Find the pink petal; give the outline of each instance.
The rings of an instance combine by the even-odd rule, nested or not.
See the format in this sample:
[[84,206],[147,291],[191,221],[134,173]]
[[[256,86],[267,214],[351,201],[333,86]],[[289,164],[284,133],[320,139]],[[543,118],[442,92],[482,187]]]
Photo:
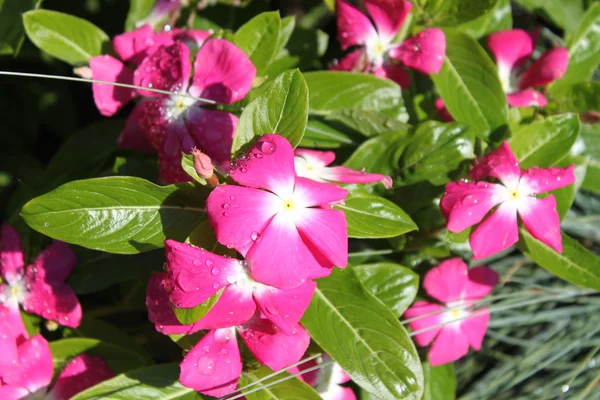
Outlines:
[[[20,315],[18,315],[17,325],[13,326],[14,319],[11,315],[11,311],[7,308],[0,304],[0,354],[3,354],[0,358],[0,378],[10,371],[14,368],[18,361],[18,356],[17,339],[20,335],[18,324],[21,319]],[[6,289],[4,285],[0,286],[0,291]]]
[[204,43],[196,56],[194,67],[194,74],[189,92],[192,96],[206,98],[228,104],[240,100],[245,97],[252,87],[253,81],[256,75],[256,69],[247,55],[240,49],[229,41],[222,39],[210,39]]
[[1,228],[0,233],[0,275],[10,282],[14,276],[23,273],[19,270],[24,266],[24,255],[20,237],[17,231],[9,225],[4,224]]
[[370,37],[376,37],[377,33],[368,17],[356,8],[341,0],[337,0],[336,4],[337,18],[337,23],[338,39],[341,45],[342,49],[346,50],[349,47],[355,45],[364,45]]
[[27,268],[27,274],[31,280],[39,280],[49,282],[64,282],[70,274],[76,262],[75,254],[67,243],[57,241],[53,241],[53,243],[39,254],[33,264]]
[[2,377],[2,381],[9,386],[24,388],[33,393],[49,385],[52,379],[53,369],[52,357],[48,343],[42,336],[38,334],[18,345],[19,360],[18,367],[14,368],[7,374]]
[[460,330],[460,325],[452,324],[442,328],[439,334],[430,349],[429,354],[429,360],[432,366],[440,365],[456,361],[468,353],[469,345],[469,338]]
[[269,366],[272,370],[278,370],[295,363],[301,359],[307,349],[310,342],[310,336],[304,328],[297,324],[289,334],[279,331],[276,326],[263,316],[255,316],[245,325],[238,328],[240,335],[250,350],[261,364]]
[[141,121],[146,110],[142,103],[138,103],[128,117],[123,131],[118,139],[118,144],[120,148],[127,149],[132,149],[145,152],[155,152],[156,150],[150,143],[146,137],[145,129],[142,126]]
[[488,213],[492,208],[501,202],[507,200],[508,196],[508,191],[504,186],[485,182],[473,182],[460,181],[447,183],[445,195],[440,200],[441,212],[447,220],[447,229],[452,232],[458,233],[469,227],[479,223]]
[[348,190],[341,188],[334,184],[317,182],[306,178],[298,177],[296,179],[296,183],[292,199],[295,207],[301,209],[307,207],[322,206],[332,203],[336,203],[346,198],[348,194]]
[[545,198],[539,198],[529,197],[520,204],[518,208],[519,215],[529,233],[534,237],[558,252],[562,254],[562,239],[560,227],[560,219],[556,209],[556,200],[552,194]]
[[410,68],[426,74],[434,74],[439,73],[443,64],[446,52],[446,41],[445,36],[442,30],[435,28],[429,28],[420,32],[416,35],[406,40],[399,46],[389,51],[390,57],[399,61]]
[[30,394],[28,390],[24,388],[19,387],[5,386],[0,386],[0,398],[4,400],[22,400],[26,398]]
[[204,153],[211,157],[213,164],[217,165],[225,173],[229,171],[233,138],[238,121],[238,118],[234,115],[224,111],[203,109],[199,107],[192,107],[186,114],[185,119],[189,134],[191,135],[197,147]]
[[241,358],[233,328],[210,331],[192,348],[181,363],[180,381],[183,386],[188,387],[207,395],[215,397],[225,396],[237,388],[237,383],[242,371],[242,365]]
[[474,255],[473,260],[485,258],[507,249],[518,241],[517,211],[515,206],[509,202],[504,202],[471,234],[470,243]]
[[403,0],[364,0],[364,5],[374,21],[379,35],[385,39],[390,40],[394,38],[402,26],[412,7],[410,2]]
[[475,160],[473,168],[469,174],[469,178],[475,180],[480,180],[489,177],[494,177],[498,179],[507,186],[512,187],[516,187],[517,182],[520,177],[520,173],[519,163],[507,142],[502,142],[502,144],[495,150]]
[[78,299],[70,286],[62,282],[48,282],[40,280],[26,279],[30,288],[23,301],[23,307],[25,311],[37,314],[48,320],[54,321],[64,326],[75,328],[79,326],[82,316],[82,310]]
[[[152,149],[156,152],[162,152],[167,138],[167,130],[169,123],[167,108],[168,106],[167,98],[150,98],[144,99],[136,105],[133,112],[128,119],[136,118],[139,129],[145,137],[148,144],[147,149]],[[128,121],[128,125],[134,121]],[[137,128],[133,124],[131,128]]]
[[567,70],[569,58],[568,50],[565,48],[554,48],[546,52],[527,69],[520,78],[519,85],[521,89],[537,86],[544,86],[562,77]]
[[200,304],[208,299],[220,289],[245,277],[242,265],[237,260],[220,256],[185,243],[181,243],[168,239],[165,243],[165,250],[167,261],[165,265],[168,276],[168,288],[170,301],[178,308],[191,308]]
[[[189,51],[188,47],[181,43],[175,43],[169,46],[159,46],[152,54],[145,58],[135,71],[133,77],[134,84],[138,86],[175,92],[184,92],[187,88],[191,67]],[[137,93],[142,96],[150,97],[163,96],[162,94],[151,91],[140,89],[136,89]]]
[[340,71],[360,72],[364,73],[368,73],[370,68],[370,64],[365,49],[361,47],[361,48],[352,51],[347,54],[329,68],[329,70]]
[[148,283],[146,295],[146,305],[148,309],[148,319],[154,324],[157,331],[166,334],[188,334],[197,330],[196,324],[186,325],[181,324],[177,319],[171,305],[166,288],[167,273],[154,273],[151,277]]
[[[107,116],[112,116],[136,96],[134,89],[103,83],[98,83],[94,82],[92,85],[93,95],[96,106],[102,115]],[[120,61],[108,55],[103,55],[92,57],[89,64],[92,71],[92,78],[99,81],[112,82],[127,84],[133,84],[133,71]]]
[[162,180],[167,184],[173,184],[192,181],[192,178],[183,169],[181,165],[181,155],[171,157],[167,156],[159,155],[158,160],[159,164],[160,176]]
[[67,400],[82,391],[99,383],[114,377],[114,374],[102,358],[88,355],[84,353],[77,356],[71,360],[61,372],[48,396],[55,400]]
[[454,119],[447,109],[442,98],[437,98],[435,102],[435,107],[441,120],[444,122],[454,122]]
[[295,224],[303,239],[311,242],[332,264],[341,268],[345,268],[348,261],[348,239],[346,218],[344,212],[340,210],[333,210],[317,208],[306,208],[298,211],[294,217]]
[[215,188],[210,194],[206,203],[207,212],[216,236],[219,242],[236,250],[245,256],[248,251],[280,207],[281,199],[271,193],[260,190],[230,185],[223,185]]
[[410,76],[403,67],[392,62],[385,60],[382,66],[374,69],[373,74],[377,76],[389,79],[395,82],[400,85],[402,89],[406,89],[410,86],[411,80]]
[[350,381],[351,377],[341,368],[339,364],[335,363],[334,362],[331,374],[331,381],[339,385],[346,383]]
[[217,302],[205,316],[199,321],[194,324],[194,327],[200,329],[212,329],[225,328],[244,324],[253,316],[256,310],[256,304],[252,296],[252,289],[249,287],[238,287],[235,285],[230,285],[226,288]]
[[498,282],[499,278],[498,273],[492,269],[486,266],[478,266],[468,270],[468,279],[465,283],[462,298],[466,300],[478,300],[487,296]]
[[321,176],[322,178],[328,181],[337,182],[347,184],[360,184],[380,182],[383,184],[386,189],[391,189],[393,182],[391,177],[380,174],[373,174],[355,170],[342,166],[336,166],[323,169]]
[[546,169],[542,168],[534,167],[523,171],[521,177],[519,184],[519,189],[525,190],[527,194],[537,194],[549,192],[569,185],[575,182],[574,165],[572,165],[567,168],[557,168],[555,167]]
[[180,31],[172,36],[175,40],[184,42],[189,47],[196,48],[200,48],[206,39],[207,39],[215,32],[202,30],[192,29],[186,29]]
[[356,396],[353,390],[349,387],[345,387],[331,383],[325,392],[319,392],[319,394],[323,400],[356,400]]
[[423,280],[423,287],[430,296],[443,303],[449,303],[462,300],[463,291],[468,280],[468,266],[459,258],[453,258],[445,261],[428,271]]
[[508,71],[518,70],[528,61],[532,54],[535,47],[535,36],[523,30],[517,29],[502,31],[491,34],[488,38],[488,47],[494,56],[499,67]]
[[539,92],[533,89],[526,89],[512,94],[507,94],[507,100],[509,105],[513,107],[545,107],[548,102],[546,98]]
[[[415,332],[425,330],[415,336],[415,342],[422,347],[429,345],[433,340],[441,329],[441,327],[431,328],[442,323],[444,313],[439,312],[445,308],[441,305],[429,303],[424,301],[416,301],[410,308],[406,310],[403,316],[406,319],[421,317],[408,323],[412,331]],[[421,316],[428,314],[430,316],[422,317]]]
[[275,134],[265,134],[259,139],[246,156],[237,160],[232,163],[232,168],[230,172],[232,178],[241,185],[255,188],[266,189],[276,194],[281,198],[286,200],[290,198],[294,189],[296,175],[294,164],[294,155],[292,146],[287,139]]
[[289,289],[268,288],[256,289],[253,296],[261,312],[275,325],[282,331],[287,334],[293,334],[296,330],[298,324],[302,316],[309,305],[316,287],[316,282],[312,281],[307,282],[295,288]]
[[322,151],[307,149],[298,148],[294,150],[295,157],[300,157],[304,159],[308,164],[315,166],[321,167],[325,167],[330,164],[335,160],[335,153],[332,151]]
[[476,311],[477,315],[461,321],[461,330],[466,336],[471,347],[475,350],[480,350],[487,328],[490,318],[490,314],[487,310],[487,308],[481,308]]
[[135,30],[118,35],[113,38],[113,47],[117,55],[123,60],[127,62],[133,62],[137,65],[146,56],[147,50],[155,44],[154,37],[155,33],[150,25],[145,25]]

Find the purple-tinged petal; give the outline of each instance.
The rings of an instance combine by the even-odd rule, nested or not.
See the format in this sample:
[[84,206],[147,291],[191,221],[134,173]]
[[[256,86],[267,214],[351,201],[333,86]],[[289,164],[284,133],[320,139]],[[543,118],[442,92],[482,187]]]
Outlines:
[[556,200],[552,194],[545,198],[539,198],[529,197],[520,204],[518,208],[519,215],[525,227],[533,237],[552,248],[559,253],[562,253],[562,239],[560,227],[560,219],[556,207]]
[[468,353],[469,345],[469,341],[467,335],[465,335],[457,324],[452,324],[442,328],[430,349],[428,357],[432,366],[440,365],[456,361],[464,356]]
[[231,248],[234,248],[244,256],[256,241],[269,222],[281,207],[281,200],[275,195],[266,191],[231,185],[222,185],[216,187],[210,194],[206,203],[206,207],[210,222],[215,232],[216,237],[220,243]]
[[546,169],[542,168],[534,167],[523,171],[521,177],[519,184],[519,189],[522,190],[528,194],[537,194],[549,192],[569,185],[575,182],[574,165],[572,165],[567,168],[557,168],[555,167]]
[[145,25],[137,29],[136,30],[118,35],[113,38],[113,47],[117,55],[124,61],[138,63],[145,57],[147,49],[155,45],[154,37],[155,33],[150,25]]
[[519,162],[510,148],[508,142],[502,142],[502,144],[495,150],[475,160],[473,168],[469,174],[469,178],[475,180],[481,180],[488,177],[494,177],[498,179],[505,185],[511,188],[515,188],[520,177],[521,172],[519,166]]
[[253,316],[256,311],[256,303],[252,296],[252,289],[251,285],[238,287],[235,283],[226,288],[217,302],[203,318],[193,325],[200,329],[214,329],[225,328],[244,324]]
[[279,331],[273,323],[263,316],[258,315],[249,320],[247,324],[238,328],[240,335],[250,350],[261,364],[266,365],[273,370],[278,370],[295,363],[299,361],[307,349],[310,342],[310,337],[306,330],[299,325],[296,325],[289,334]]
[[64,282],[70,274],[76,262],[75,254],[68,244],[60,241],[54,241],[51,245],[39,253],[33,264],[27,268],[27,274],[31,280],[42,280],[48,282]]
[[359,49],[351,51],[330,67],[329,70],[338,71],[343,71],[364,73],[368,73],[370,68],[370,64],[368,59],[367,54],[364,48],[359,48]]
[[19,344],[18,349],[19,357],[18,366],[13,369],[2,377],[2,381],[9,386],[26,389],[33,394],[40,389],[47,387],[51,383],[53,372],[53,368],[52,357],[48,342],[39,334]]
[[253,81],[256,75],[256,69],[247,55],[240,49],[229,41],[222,39],[211,39],[206,41],[197,54],[194,66],[194,74],[189,92],[192,96],[206,98],[228,104],[240,100],[245,97],[252,87]]
[[21,240],[17,231],[9,225],[4,224],[1,228],[0,233],[0,273],[9,283],[15,275],[20,275],[24,266],[24,255]]
[[159,154],[158,160],[160,173],[160,176],[163,182],[167,184],[173,184],[192,181],[192,178],[183,169],[181,165],[181,156],[172,156],[172,157],[161,155]]
[[521,89],[538,86],[544,86],[562,77],[567,70],[569,58],[568,50],[565,48],[554,48],[546,52],[527,69],[520,78],[519,85]]
[[447,109],[442,98],[437,98],[435,102],[435,107],[442,122],[454,122],[455,120]]
[[529,33],[523,30],[517,29],[495,32],[488,37],[488,47],[494,56],[498,67],[509,72],[520,69],[530,58],[534,50],[536,40],[535,35]]
[[185,29],[176,33],[173,37],[175,40],[180,41],[192,48],[199,49],[202,45],[214,32],[211,30],[207,31],[203,30],[189,29]]
[[518,235],[517,212],[516,206],[511,202],[504,202],[486,219],[475,229],[470,238],[470,244],[474,255],[472,259],[476,260],[488,257],[507,249],[518,241]]
[[380,77],[389,79],[395,82],[400,85],[402,89],[406,89],[410,86],[411,82],[411,77],[405,70],[402,66],[398,65],[391,61],[386,60],[381,66],[374,69],[373,74]]
[[379,34],[385,40],[392,40],[396,35],[402,26],[407,16],[411,12],[412,5],[410,2],[403,0],[364,0],[365,7],[372,18]]
[[388,52],[392,58],[402,63],[408,67],[426,74],[436,74],[441,70],[444,60],[446,52],[446,39],[442,30],[435,28],[429,28],[406,40],[397,47]]
[[68,400],[78,393],[99,383],[114,377],[114,373],[102,358],[88,355],[84,353],[77,356],[69,361],[65,368],[61,372],[48,395],[52,400]]
[[[159,46],[153,53],[146,57],[134,72],[133,77],[134,84],[137,86],[163,90],[173,92],[186,92],[191,70],[190,56],[188,47],[181,43],[175,43],[169,46]],[[137,93],[142,96],[149,97],[163,96],[165,95],[144,89],[136,89]]]
[[82,316],[82,310],[78,299],[71,287],[63,282],[54,282],[50,283],[40,280],[27,279],[29,289],[25,296],[22,304],[25,311],[37,314],[48,320],[54,321],[64,326],[75,328],[79,326]]
[[292,199],[294,206],[299,208],[321,206],[342,201],[347,197],[348,191],[334,184],[317,182],[308,178],[296,177],[296,183]]
[[391,177],[380,174],[373,174],[362,171],[354,170],[350,168],[342,166],[337,166],[324,169],[321,174],[322,178],[328,181],[349,184],[361,184],[381,182],[387,190],[392,188],[393,182]]
[[346,50],[348,47],[356,45],[364,45],[370,37],[376,37],[377,33],[373,25],[367,16],[356,8],[341,0],[337,0],[336,4],[337,18],[337,23],[338,39],[343,50]]
[[[15,312],[0,304],[0,354],[2,355],[0,358],[0,378],[14,369],[18,362],[19,357],[18,354],[17,339],[21,334],[19,324],[23,325],[18,309],[15,311],[18,317],[18,321],[14,319]],[[0,285],[0,291],[4,289],[4,285]],[[24,327],[22,329],[24,332]]]
[[335,158],[335,153],[332,151],[321,151],[309,149],[298,148],[294,150],[295,157],[299,157],[303,159],[312,166],[319,167],[325,167],[334,162]]
[[144,118],[146,110],[142,102],[137,104],[127,119],[124,129],[118,139],[118,144],[120,148],[127,149],[132,149],[145,152],[155,152],[156,150],[150,143],[147,138],[146,132],[141,123],[142,118]]
[[417,301],[409,308],[404,313],[403,318],[408,319],[416,318],[408,323],[413,332],[423,331],[415,335],[415,341],[419,346],[424,347],[430,344],[441,330],[441,327],[431,328],[442,323],[444,313],[440,312],[445,308],[443,306],[422,301]]
[[169,124],[168,113],[168,103],[166,98],[149,98],[143,100],[137,104],[130,118],[136,118],[139,128],[145,137],[149,145],[155,152],[163,152],[163,148],[167,138],[167,128]]
[[464,286],[462,297],[462,299],[475,301],[485,297],[490,293],[498,282],[499,278],[498,273],[492,269],[486,266],[478,266],[468,270],[468,279]]
[[[96,106],[102,115],[107,116],[112,116],[136,96],[134,89],[103,83],[98,83],[94,82],[92,85],[93,95]],[[133,84],[133,71],[120,61],[108,55],[102,55],[100,56],[92,57],[89,64],[92,72],[92,78],[95,80],[127,84]]]
[[191,388],[203,394],[215,397],[225,396],[236,389],[237,383],[242,371],[242,365],[241,358],[235,335],[235,330],[231,328],[210,331],[190,350],[180,365],[181,370],[180,381],[183,386]]
[[204,153],[211,157],[213,164],[217,165],[224,173],[229,171],[233,139],[238,122],[238,118],[234,115],[225,111],[215,110],[209,110],[198,107],[192,107],[187,112],[185,118],[187,128],[197,147]]
[[464,289],[468,279],[468,266],[459,258],[453,258],[444,261],[437,266],[429,270],[425,276],[423,282],[423,287],[430,296],[443,303],[449,303],[462,300]]
[[546,98],[539,92],[533,89],[526,89],[521,91],[510,94],[507,94],[507,100],[509,105],[513,107],[545,107],[548,102]]
[[480,350],[487,328],[490,318],[490,314],[487,308],[481,308],[474,313],[478,314],[461,321],[461,330],[466,336],[471,347],[475,350]]

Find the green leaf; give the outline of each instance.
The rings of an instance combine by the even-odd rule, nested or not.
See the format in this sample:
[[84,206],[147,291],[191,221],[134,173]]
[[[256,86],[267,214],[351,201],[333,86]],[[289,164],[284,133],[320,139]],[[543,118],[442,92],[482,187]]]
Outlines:
[[253,18],[238,29],[234,36],[234,43],[249,56],[257,70],[257,75],[260,76],[264,75],[274,56],[277,54],[279,42],[279,36],[281,28],[281,19],[278,11],[262,13]]
[[17,53],[23,40],[25,33],[21,19],[21,14],[36,7],[38,0],[0,0],[0,55],[11,54]]
[[92,249],[121,254],[134,254],[162,247],[166,237],[176,240],[183,241],[189,234],[205,217],[204,203],[209,190],[189,183],[165,186],[159,186],[139,178],[127,177],[109,177],[70,182],[63,185],[49,193],[29,201],[22,209],[21,216],[30,227],[52,238]]
[[233,142],[232,153],[234,154],[246,144],[256,138],[269,133],[276,133],[288,139],[294,147],[299,144],[305,131],[308,117],[308,89],[305,81],[299,70],[289,70],[278,76],[268,89],[250,103],[243,111],[238,124]]
[[37,47],[58,59],[75,66],[87,65],[90,58],[102,54],[102,47],[109,43],[109,37],[100,28],[85,20],[70,15],[48,10],[33,10],[23,14],[23,21],[28,37]]
[[600,111],[600,82],[579,82],[581,83],[569,84],[571,85],[566,84],[558,86],[553,86],[550,91],[552,97],[561,111],[566,112],[577,112],[596,111]]
[[584,13],[583,0],[516,0],[520,5],[525,7],[533,12],[539,12],[549,19],[557,25],[565,30],[567,34],[571,33],[579,27]]
[[474,39],[463,33],[446,31],[447,51],[443,66],[439,74],[435,74],[431,76],[447,108],[457,122],[462,122],[474,129],[477,136],[486,138],[497,129],[507,124],[508,116],[508,108],[506,98],[494,64],[486,52]]
[[427,0],[424,10],[428,18],[432,20],[432,25],[441,26],[453,26],[473,20],[489,12],[496,4],[499,0]]
[[[377,135],[388,132],[398,132],[396,131],[408,132],[411,126],[395,118],[389,117],[374,111],[355,109],[340,109],[333,112],[326,116],[327,120],[331,120],[340,122],[350,128],[368,137]],[[409,120],[407,114],[404,120]]]
[[343,165],[355,169],[360,170],[364,169],[371,173],[378,173],[386,175],[393,175],[397,168],[401,152],[407,141],[406,134],[399,132],[394,132],[377,136],[368,140],[363,143],[359,147]]
[[584,157],[587,165],[587,172],[584,180],[582,186],[583,189],[600,194],[600,125],[594,125],[582,124],[581,137],[584,144],[584,148],[581,155]]
[[518,245],[522,252],[529,258],[542,267],[561,278],[569,282],[585,287],[600,290],[600,258],[599,258],[566,234],[562,233],[562,240],[563,250],[562,254],[557,252],[536,239],[524,228],[520,228],[520,240]]
[[579,117],[575,114],[562,114],[560,115],[552,116],[542,121],[537,121],[528,125],[522,126],[518,131],[514,132],[512,137],[509,142],[510,146],[521,165],[521,168],[529,168],[533,166],[546,167],[553,166],[568,154],[570,149],[579,135],[580,127]]
[[457,27],[460,31],[464,32],[477,39],[494,32],[511,29],[513,25],[512,10],[510,0],[499,0],[494,7],[478,18],[462,24]]
[[355,142],[347,135],[324,122],[319,120],[309,119],[306,128],[304,135],[299,145],[300,147],[323,148],[338,148],[345,145],[353,145]]
[[336,205],[335,208],[344,211],[348,225],[348,236],[354,238],[386,238],[395,237],[414,230],[419,229],[413,221],[400,207],[390,201],[378,196],[361,195],[357,197],[348,197],[343,204]]
[[456,399],[456,379],[454,371],[454,364],[450,363],[438,366],[432,366],[426,361],[423,365],[423,371],[425,382],[425,386],[423,398],[422,400],[452,400]]
[[409,399],[420,400],[423,390],[423,378],[421,365],[415,348],[405,329],[391,311],[364,288],[352,269],[340,270],[336,269],[328,278],[320,279],[312,300],[302,319],[303,324],[320,347],[335,359],[350,376],[355,383],[384,400]]
[[130,31],[135,29],[138,22],[145,18],[150,12],[154,6],[157,0],[130,0],[130,6],[126,21],[125,26],[126,31]]
[[212,308],[220,298],[225,288],[222,288],[213,295],[208,299],[202,303],[192,308],[173,308],[175,314],[179,322],[185,325],[192,324],[198,321],[206,315]]
[[352,267],[365,288],[382,302],[389,308],[394,311],[398,318],[400,317],[413,302],[419,288],[419,276],[411,270],[401,265],[392,263],[385,262],[383,263],[369,264]]
[[402,113],[404,109],[400,86],[392,81],[371,75],[337,71],[319,71],[317,72],[309,72],[304,74],[309,90],[309,96],[310,112],[319,115],[326,115],[336,110],[349,109],[354,109],[378,111],[385,111],[389,116],[393,117]]
[[402,184],[410,184],[425,180],[429,181],[435,185],[441,185],[450,181],[448,174],[456,169],[463,160],[474,158],[474,136],[472,130],[457,124],[445,124],[434,121],[429,121],[419,126],[419,127],[404,150],[399,165]]
[[97,339],[81,338],[70,338],[50,342],[50,348],[55,368],[62,369],[70,359],[82,353],[86,353],[92,355],[100,357],[105,361],[116,374],[141,367],[147,365],[147,359],[142,355],[129,349],[103,342]]
[[206,185],[206,181],[198,175],[194,167],[194,162],[193,155],[189,154],[182,153],[181,165],[184,171],[197,182],[203,185]]
[[75,395],[71,400],[129,400],[133,399],[156,400],[199,400],[203,398],[193,389],[182,386],[179,382],[179,377],[180,369],[177,363],[151,366],[122,374],[101,383]]
[[[262,381],[258,384],[240,392],[245,393],[257,389],[261,389],[253,393],[245,394],[246,400],[296,400],[300,399],[313,400],[320,400],[321,398],[314,389],[304,382],[297,378],[293,378],[283,382],[271,385],[275,381],[286,377],[291,374],[284,372],[272,378]],[[273,371],[265,366],[263,366],[256,369],[252,369],[242,373],[238,386],[243,387],[254,383],[272,373]]]

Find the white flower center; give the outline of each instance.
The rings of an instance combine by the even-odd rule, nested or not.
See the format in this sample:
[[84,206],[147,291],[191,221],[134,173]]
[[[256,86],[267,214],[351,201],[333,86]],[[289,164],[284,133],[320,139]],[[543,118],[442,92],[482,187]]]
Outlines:
[[23,302],[28,292],[26,283],[21,275],[17,275],[15,274],[14,278],[10,281],[3,292],[0,292],[0,303],[7,305],[11,305],[16,306]]
[[303,157],[295,156],[294,161],[295,165],[295,169],[298,176],[308,178],[314,180],[318,182],[324,182],[320,177],[320,172],[322,167],[312,164],[307,160]]
[[179,96],[175,95],[170,97],[167,101],[167,120],[171,121],[179,119],[188,109],[196,103],[194,99],[187,97]]
[[378,67],[382,65],[384,60],[385,55],[390,48],[390,44],[389,40],[386,40],[377,35],[367,40],[366,45],[366,51],[367,57],[369,61],[374,67]]
[[498,72],[500,80],[503,90],[506,94],[511,94],[519,91],[518,84],[519,79],[516,73],[515,73],[508,67],[502,64],[498,64]]
[[448,311],[444,313],[442,319],[442,323],[447,324],[451,324],[455,322],[459,322],[467,318],[470,313],[466,310],[470,303],[460,300],[462,301],[451,302],[447,304]]

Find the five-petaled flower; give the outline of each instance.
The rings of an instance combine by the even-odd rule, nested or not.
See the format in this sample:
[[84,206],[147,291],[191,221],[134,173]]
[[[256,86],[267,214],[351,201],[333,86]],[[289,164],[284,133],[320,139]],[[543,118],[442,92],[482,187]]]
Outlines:
[[345,199],[348,191],[333,184],[316,182],[310,179],[299,177],[295,172],[293,147],[286,139],[278,135],[266,134],[260,138],[246,155],[232,163],[231,177],[242,186],[222,185],[214,189],[207,199],[207,212],[219,242],[240,252],[250,264],[252,278],[264,284],[281,288],[293,288],[303,284],[309,279],[330,275],[333,266],[343,268],[347,265],[348,253],[347,223],[343,211],[331,209],[331,204]]
[[546,97],[532,88],[546,85],[562,77],[567,69],[569,58],[568,50],[564,48],[555,48],[547,51],[527,68],[523,72],[523,69],[533,54],[538,33],[531,33],[518,29],[495,32],[488,37],[488,47],[496,59],[499,76],[509,104],[515,107],[524,107],[535,106],[544,107],[547,103]]
[[405,88],[410,84],[410,76],[399,64],[403,65],[426,74],[439,73],[445,56],[446,46],[445,34],[439,29],[435,28],[426,29],[400,43],[392,41],[400,30],[412,7],[410,2],[403,0],[363,0],[364,5],[373,20],[374,26],[367,15],[342,0],[336,0],[338,38],[343,50],[353,47],[359,46],[344,57],[331,69],[338,70],[372,73],[378,76],[389,78]]
[[41,252],[32,264],[26,267],[22,245],[18,233],[11,226],[3,225],[1,229],[0,242],[0,274],[7,284],[0,284],[0,302],[14,313],[19,313],[18,305],[22,304],[25,311],[37,314],[47,319],[69,327],[78,327],[82,317],[81,305],[71,287],[64,282],[72,270],[76,262],[75,255],[66,243],[55,241],[47,248]]
[[405,312],[404,317],[408,319],[411,329],[416,333],[415,340],[419,346],[426,346],[433,342],[429,354],[429,360],[432,365],[439,365],[455,361],[467,354],[469,347],[479,351],[491,316],[487,308],[480,308],[476,310],[468,310],[473,303],[485,297],[492,291],[498,280],[498,274],[487,266],[479,266],[469,270],[467,266],[461,259],[454,258],[445,261],[428,271],[424,278],[423,285],[428,295],[445,305],[436,304],[425,301],[417,301]]
[[[535,167],[521,171],[518,161],[507,143],[503,142],[499,148],[476,160],[473,168],[469,174],[470,181],[451,182],[446,187],[446,192],[440,202],[441,211],[447,221],[447,229],[452,232],[459,232],[481,222],[470,236],[470,243],[475,259],[485,258],[508,248],[518,241],[518,215],[526,228],[533,236],[558,252],[562,252],[562,242],[559,216],[556,209],[556,200],[552,194],[542,198],[536,196],[569,185],[575,181],[574,166],[566,168],[551,168],[547,169]],[[501,182],[497,183],[484,181],[485,178],[495,178]],[[499,206],[486,218],[491,209]]]

